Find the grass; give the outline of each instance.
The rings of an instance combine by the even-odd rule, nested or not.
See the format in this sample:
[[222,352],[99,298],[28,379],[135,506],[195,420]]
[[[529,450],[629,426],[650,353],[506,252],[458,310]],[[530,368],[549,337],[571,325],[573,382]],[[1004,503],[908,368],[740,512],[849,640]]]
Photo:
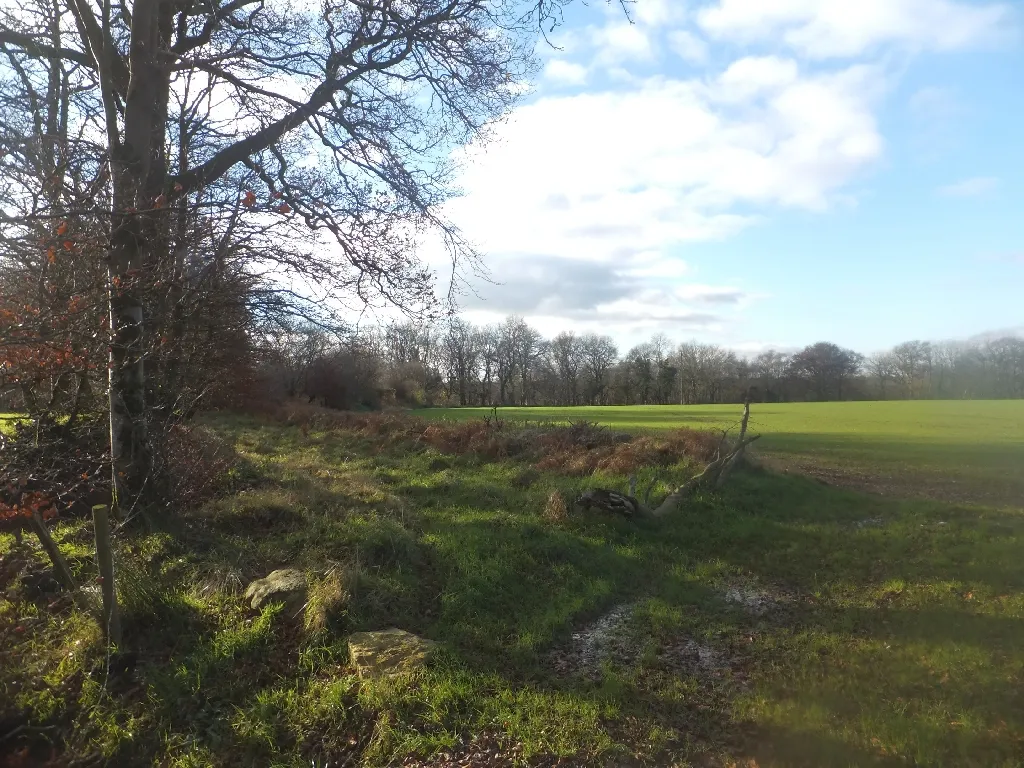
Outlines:
[[[961,501],[979,500],[1019,507],[1024,501],[1024,475],[1018,470],[1024,463],[1024,400],[994,401],[910,401],[753,404],[750,428],[764,435],[757,449],[784,467],[794,467],[845,484],[870,490]],[[591,420],[616,428],[632,430],[663,430],[681,426],[722,429],[736,425],[741,407],[734,405],[706,406],[620,406],[565,408],[500,408],[500,415],[505,419]],[[420,409],[417,414],[430,419],[476,419],[490,412],[487,408]]]
[[[9,573],[9,564],[41,555],[0,537],[0,584],[9,598],[0,604],[0,736],[17,725],[26,727],[0,753],[42,760],[52,746],[60,757],[113,765],[386,765],[454,749],[484,733],[517,750],[524,761],[562,756],[579,764],[822,766],[899,765],[1019,766],[1024,752],[1024,560],[1024,518],[1014,509],[866,495],[799,476],[752,470],[737,473],[723,493],[700,495],[671,518],[649,523],[549,511],[553,490],[570,500],[587,486],[626,487],[623,475],[574,476],[535,469],[524,460],[489,460],[477,453],[447,454],[411,437],[221,417],[212,424],[243,456],[230,492],[159,531],[135,534],[120,543],[122,597],[138,662],[127,680],[110,675],[94,623],[64,600],[35,593]],[[397,626],[437,640],[443,650],[427,672],[405,684],[359,682],[348,665],[346,637],[353,631]],[[336,595],[310,630],[273,607],[254,613],[240,599],[246,582],[285,564],[305,569],[321,594]],[[590,677],[560,663],[579,646],[572,636],[621,605],[633,608],[620,629],[627,653],[609,656]],[[64,521],[55,532],[82,581],[94,576],[87,531],[79,521]],[[684,461],[663,470],[655,496],[693,471]],[[729,597],[755,594],[769,609],[758,613]]]

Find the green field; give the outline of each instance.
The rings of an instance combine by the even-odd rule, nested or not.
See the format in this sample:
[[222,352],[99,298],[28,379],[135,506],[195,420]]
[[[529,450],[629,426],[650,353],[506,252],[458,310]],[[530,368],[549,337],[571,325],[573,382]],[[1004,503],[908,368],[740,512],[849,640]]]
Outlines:
[[[701,492],[670,517],[648,522],[550,507],[553,490],[569,501],[591,486],[626,489],[626,475],[537,469],[537,456],[490,450],[503,441],[531,448],[509,425],[468,449],[455,424],[442,436],[398,413],[296,423],[218,416],[202,430],[234,445],[239,457],[216,497],[150,530],[129,530],[118,539],[119,595],[136,665],[128,675],[111,673],[95,621],[67,598],[37,585],[46,561],[38,546],[0,538],[0,722],[0,763],[195,766],[416,766],[487,765],[494,750],[509,759],[500,765],[619,766],[962,766],[1019,768],[1024,751],[1024,514],[1008,507],[913,497],[884,497],[754,467],[736,473],[721,492]],[[991,444],[1018,451],[1004,425],[1018,404],[886,404],[898,430],[869,405],[754,407],[768,450],[799,446],[798,424],[808,421],[806,445],[857,446],[852,425],[900,462],[899,435],[912,434],[919,445],[959,445],[963,456]],[[374,682],[357,678],[347,656],[351,632],[399,626],[439,643],[430,667],[409,680]],[[289,616],[278,603],[253,611],[241,597],[246,583],[284,565],[305,571],[314,595],[302,616]],[[733,409],[609,409],[585,412],[589,418],[620,414],[618,426],[675,426],[682,413],[726,424]],[[81,584],[95,581],[90,527],[84,520],[59,520],[54,533]],[[693,474],[699,463],[680,455],[659,470],[655,499]],[[943,451],[925,451],[911,465],[941,466]],[[965,469],[978,487],[992,469],[981,463]],[[950,429],[935,424],[935,413],[945,412]]]
[[[964,501],[978,500],[1024,507],[1024,400],[994,401],[912,401],[752,404],[750,429],[765,435],[757,445],[759,451],[787,468],[794,467],[841,484],[882,492],[931,496],[935,498]],[[499,407],[501,418],[560,421],[588,419],[621,430],[663,430],[682,426],[715,429],[736,428],[742,406],[715,405],[711,406],[620,406],[561,408],[537,407]],[[485,408],[422,409],[415,413],[426,418],[474,419],[491,413]]]

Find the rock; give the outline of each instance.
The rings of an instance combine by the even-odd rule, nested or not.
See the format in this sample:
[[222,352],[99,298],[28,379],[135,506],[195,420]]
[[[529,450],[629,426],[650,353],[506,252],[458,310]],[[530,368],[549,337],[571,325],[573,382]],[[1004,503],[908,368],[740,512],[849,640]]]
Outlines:
[[354,633],[349,639],[350,659],[360,678],[371,679],[411,673],[423,668],[436,644],[431,641],[402,630],[393,628],[388,630]]
[[280,569],[274,571],[264,578],[252,582],[245,591],[245,599],[249,601],[252,608],[257,609],[269,602],[284,601],[286,613],[293,616],[300,614],[307,600],[307,584],[305,576],[302,572],[296,569]]

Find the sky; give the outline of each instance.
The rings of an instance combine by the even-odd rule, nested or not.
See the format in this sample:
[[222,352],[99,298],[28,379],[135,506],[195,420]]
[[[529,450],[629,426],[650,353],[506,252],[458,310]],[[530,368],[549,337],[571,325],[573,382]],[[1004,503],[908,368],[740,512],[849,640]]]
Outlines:
[[1024,2],[953,0],[635,0],[627,18],[619,4],[571,4],[562,25],[538,48],[543,68],[519,107],[496,130],[493,143],[463,150],[460,195],[445,212],[481,250],[493,283],[477,280],[462,301],[465,316],[477,323],[497,322],[509,313],[520,314],[547,336],[567,329],[611,334],[623,350],[661,331],[676,341],[695,339],[753,354],[768,348],[791,349],[824,339],[870,353],[909,339],[943,340],[1024,329]]

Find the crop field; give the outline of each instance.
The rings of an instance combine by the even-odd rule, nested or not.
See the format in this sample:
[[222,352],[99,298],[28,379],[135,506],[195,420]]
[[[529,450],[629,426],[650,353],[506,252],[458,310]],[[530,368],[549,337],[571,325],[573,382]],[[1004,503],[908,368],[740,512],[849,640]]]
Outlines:
[[[750,430],[764,434],[756,449],[778,468],[795,469],[841,485],[877,492],[961,501],[979,500],[1024,508],[1024,400],[995,401],[909,401],[752,404]],[[666,430],[684,426],[713,429],[736,428],[742,407],[736,405],[692,406],[620,406],[567,408],[527,407],[499,407],[498,414],[503,419],[568,421],[589,420],[620,430]],[[491,412],[484,408],[420,409],[417,414],[430,419],[477,419]]]
[[[981,498],[989,481],[1020,470],[1012,420],[1020,425],[1020,403],[912,403],[753,407],[765,454],[789,462],[815,462],[940,473],[962,456],[973,499],[848,489],[840,482],[753,466],[736,472],[721,491],[701,491],[668,518],[640,521],[573,508],[572,500],[593,486],[625,490],[631,473],[658,498],[699,470],[718,438],[668,430],[682,421],[719,428],[735,419],[737,408],[525,410],[529,419],[589,418],[624,428],[653,430],[627,442],[607,442],[607,430],[485,424],[471,411],[428,412],[465,420],[420,420],[401,414],[309,414],[275,420],[217,415],[196,427],[206,448],[219,443],[235,457],[215,496],[152,528],[130,531],[118,540],[119,588],[132,667],[110,664],[94,619],[38,577],[47,562],[37,546],[0,533],[0,764],[18,765],[325,766],[575,766],[964,766],[1013,768],[1024,756],[1024,516],[1019,508]],[[406,679],[360,679],[348,657],[351,633],[394,626],[438,643],[428,667]],[[254,609],[241,596],[247,583],[283,566],[300,569],[310,581],[310,599],[298,615],[276,602]],[[96,579],[89,524],[62,518],[53,531],[80,584]]]

